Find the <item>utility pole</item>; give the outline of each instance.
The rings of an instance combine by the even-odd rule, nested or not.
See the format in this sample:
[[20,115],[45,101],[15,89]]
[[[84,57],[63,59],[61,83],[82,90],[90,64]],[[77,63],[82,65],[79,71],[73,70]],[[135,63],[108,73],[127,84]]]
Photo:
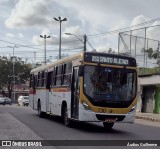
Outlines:
[[86,49],[87,38],[86,33],[83,37],[83,40],[78,37],[77,35],[70,33],[64,33],[67,35],[72,35],[76,37],[78,39],[84,44],[84,48],[83,50],[85,53]]
[[86,46],[87,38],[86,34],[83,36],[84,40],[84,53],[86,50]]
[[16,45],[14,46],[8,46],[8,47],[13,49],[13,87],[14,99],[13,99],[15,103],[15,72],[14,59],[14,48],[18,48]]

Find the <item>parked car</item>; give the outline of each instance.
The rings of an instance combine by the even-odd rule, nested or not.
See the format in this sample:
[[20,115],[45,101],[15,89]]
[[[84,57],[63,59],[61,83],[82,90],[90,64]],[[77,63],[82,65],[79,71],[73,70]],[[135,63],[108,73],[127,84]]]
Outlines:
[[24,106],[28,106],[29,104],[29,96],[19,96],[18,101],[18,106],[21,106],[19,105]]
[[5,104],[10,104],[11,106],[11,99],[9,97],[5,97]]
[[7,97],[0,97],[0,104],[6,105],[4,104],[10,104],[11,106],[11,99]]

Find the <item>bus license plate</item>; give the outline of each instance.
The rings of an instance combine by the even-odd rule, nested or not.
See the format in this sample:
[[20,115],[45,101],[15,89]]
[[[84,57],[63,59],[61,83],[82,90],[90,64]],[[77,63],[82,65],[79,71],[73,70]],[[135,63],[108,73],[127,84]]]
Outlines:
[[111,119],[112,118],[108,118],[104,121],[108,123],[112,123],[116,122],[117,118]]

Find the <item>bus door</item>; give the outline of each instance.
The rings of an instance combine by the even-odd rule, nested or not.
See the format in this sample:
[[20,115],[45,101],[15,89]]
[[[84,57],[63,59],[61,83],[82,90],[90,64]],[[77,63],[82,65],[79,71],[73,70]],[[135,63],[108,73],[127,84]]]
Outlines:
[[79,67],[73,67],[73,71],[72,82],[71,89],[72,93],[71,96],[71,117],[77,119],[78,119],[78,115],[79,103],[79,86],[78,88],[79,80],[78,73]]

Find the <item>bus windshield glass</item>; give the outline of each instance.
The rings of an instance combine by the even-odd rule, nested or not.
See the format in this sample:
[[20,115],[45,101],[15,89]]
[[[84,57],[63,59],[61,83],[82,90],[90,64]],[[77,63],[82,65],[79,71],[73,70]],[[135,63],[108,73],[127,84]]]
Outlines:
[[134,99],[136,95],[136,71],[131,69],[121,68],[116,68],[97,66],[92,66],[86,65],[84,68],[84,94],[92,100],[98,100],[117,101],[130,101]]

